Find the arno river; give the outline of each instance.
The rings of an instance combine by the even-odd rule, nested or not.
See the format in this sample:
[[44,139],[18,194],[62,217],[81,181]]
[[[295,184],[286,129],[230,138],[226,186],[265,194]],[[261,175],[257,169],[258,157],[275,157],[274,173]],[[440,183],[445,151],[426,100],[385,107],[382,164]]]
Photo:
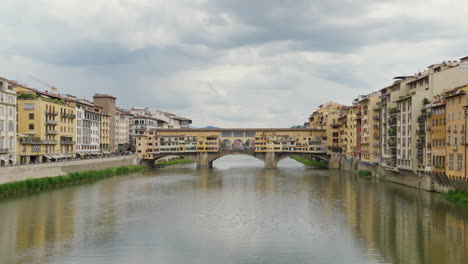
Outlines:
[[352,174],[335,170],[319,170],[307,169],[293,160],[281,161],[278,169],[265,170],[261,162],[246,156],[229,156],[216,161],[214,169],[197,170],[193,164],[181,167],[160,169],[128,176],[110,178],[93,183],[34,194],[0,201],[0,263],[71,263],[223,263],[403,263],[468,263],[468,209],[448,202],[439,195],[388,183],[356,177]]

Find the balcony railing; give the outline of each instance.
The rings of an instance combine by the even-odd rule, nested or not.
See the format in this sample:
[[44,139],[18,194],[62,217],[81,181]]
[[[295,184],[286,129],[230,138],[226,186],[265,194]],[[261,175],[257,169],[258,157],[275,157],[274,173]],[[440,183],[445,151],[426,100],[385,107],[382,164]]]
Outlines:
[[46,120],[46,124],[49,125],[56,125],[59,123],[57,121],[53,120]]
[[58,113],[57,111],[53,111],[45,110],[45,114],[47,115],[51,115],[55,116],[59,114]]
[[22,137],[24,138],[20,138],[19,141],[22,144],[38,144],[36,145],[42,144],[53,145],[58,143],[57,140],[42,140],[38,137]]
[[59,134],[58,133],[58,131],[54,130],[46,130],[46,134],[55,135]]
[[75,141],[61,141],[61,144],[64,145],[74,145],[75,143]]
[[8,149],[6,148],[0,148],[0,154],[4,154],[8,153]]
[[67,113],[62,113],[61,116],[67,118],[73,119],[76,118],[76,115]]

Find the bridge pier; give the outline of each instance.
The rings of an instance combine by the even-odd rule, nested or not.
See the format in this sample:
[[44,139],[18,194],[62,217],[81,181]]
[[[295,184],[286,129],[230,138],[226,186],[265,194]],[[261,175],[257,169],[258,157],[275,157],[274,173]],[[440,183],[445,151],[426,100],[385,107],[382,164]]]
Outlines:
[[213,166],[213,162],[214,161],[210,160],[209,154],[205,152],[200,152],[202,153],[197,153],[196,161],[197,167],[198,168],[212,168]]
[[274,152],[267,152],[265,155],[264,163],[264,167],[267,169],[273,169],[277,168],[277,165],[278,161]]

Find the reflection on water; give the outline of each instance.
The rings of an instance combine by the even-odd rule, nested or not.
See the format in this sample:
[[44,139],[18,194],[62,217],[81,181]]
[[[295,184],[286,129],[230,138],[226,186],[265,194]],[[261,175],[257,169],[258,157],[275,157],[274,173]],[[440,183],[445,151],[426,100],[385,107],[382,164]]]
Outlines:
[[438,195],[379,181],[363,179],[341,171],[308,169],[293,160],[281,161],[278,169],[264,169],[260,161],[245,156],[228,156],[215,161],[215,169],[195,169],[193,164],[141,173],[126,177],[116,177],[90,184],[67,188],[0,201],[0,263],[244,263],[468,263],[468,210],[447,202]]

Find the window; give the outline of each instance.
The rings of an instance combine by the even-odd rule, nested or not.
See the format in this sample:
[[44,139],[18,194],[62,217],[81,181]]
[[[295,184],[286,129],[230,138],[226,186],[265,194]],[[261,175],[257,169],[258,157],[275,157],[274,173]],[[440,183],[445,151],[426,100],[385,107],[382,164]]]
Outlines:
[[34,120],[34,113],[29,113],[29,120]]
[[458,154],[457,157],[457,169],[458,171],[462,171],[463,163],[463,156],[462,154]]
[[29,124],[29,130],[34,130],[34,124]]
[[454,166],[454,154],[449,154],[449,170],[453,170]]
[[4,115],[4,108],[2,105],[0,108],[0,115]]
[[31,145],[31,152],[40,152],[40,145]]
[[10,121],[9,123],[8,130],[11,132],[15,131],[14,130],[14,126],[13,122]]
[[36,109],[34,107],[34,103],[25,103],[24,106],[24,110],[32,110]]

